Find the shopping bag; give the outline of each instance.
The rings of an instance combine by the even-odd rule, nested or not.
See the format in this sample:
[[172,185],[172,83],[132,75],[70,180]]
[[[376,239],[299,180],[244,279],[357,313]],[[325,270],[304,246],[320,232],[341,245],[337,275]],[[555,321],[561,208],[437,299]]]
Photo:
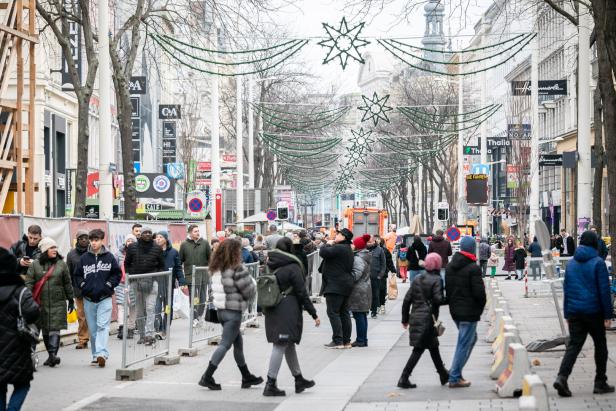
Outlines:
[[173,294],[173,305],[174,315],[176,312],[179,318],[189,318],[190,312],[190,304],[189,297],[179,288],[175,288]]
[[73,311],[67,312],[67,323],[71,324],[77,322],[78,320],[78,315],[76,310],[71,310]]
[[394,300],[397,298],[398,294],[397,282],[396,275],[391,275],[388,280],[388,299],[390,300]]

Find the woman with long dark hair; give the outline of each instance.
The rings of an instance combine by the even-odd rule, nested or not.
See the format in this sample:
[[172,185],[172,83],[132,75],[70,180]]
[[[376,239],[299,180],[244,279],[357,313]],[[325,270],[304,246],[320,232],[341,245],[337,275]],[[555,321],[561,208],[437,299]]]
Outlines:
[[268,253],[267,266],[275,275],[281,291],[290,290],[277,306],[264,310],[267,341],[273,344],[264,396],[284,396],[286,392],[277,388],[276,379],[284,356],[295,380],[295,392],[299,393],[316,385],[314,381],[303,378],[299,364],[295,346],[300,343],[303,329],[302,309],[306,310],[313,318],[316,326],[320,326],[320,320],[305,288],[303,269],[301,261],[293,252],[293,241],[286,237],[279,240],[276,244],[276,248]]
[[242,388],[249,388],[254,385],[262,384],[263,378],[254,376],[250,373],[246,364],[243,351],[243,341],[240,329],[242,318],[242,313],[248,309],[248,302],[256,295],[256,285],[246,268],[242,263],[241,252],[242,246],[239,241],[232,239],[223,240],[211,257],[208,268],[211,280],[211,290],[210,297],[217,311],[218,319],[223,328],[222,337],[218,347],[212,355],[207,369],[198,384],[213,390],[221,390],[221,385],[216,383],[212,376],[229,349],[233,346],[234,359],[242,374]]

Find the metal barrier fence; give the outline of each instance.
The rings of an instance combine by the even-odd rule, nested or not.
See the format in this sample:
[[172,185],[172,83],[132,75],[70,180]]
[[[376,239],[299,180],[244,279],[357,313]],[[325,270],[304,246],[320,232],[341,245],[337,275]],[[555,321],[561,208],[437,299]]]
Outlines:
[[[133,275],[127,274],[124,287],[123,317],[124,321],[122,347],[122,369],[149,359],[169,354],[170,342],[170,323],[171,305],[173,296],[172,277],[172,271],[159,272]],[[164,330],[167,336],[161,335]]]
[[309,296],[318,296],[320,292],[322,284],[322,274],[318,271],[322,261],[322,259],[319,254],[319,251],[315,251],[307,256],[308,260],[307,274],[306,279],[306,288]]
[[189,331],[188,349],[192,349],[194,343],[207,340],[222,334],[222,325],[204,321],[204,315],[208,304],[210,291],[208,267],[201,267],[193,266],[192,279],[190,289]]
[[[252,325],[256,322],[258,313],[257,312],[257,298],[256,293],[253,297],[248,303],[248,309],[243,313],[242,318],[242,324],[248,326]],[[256,281],[260,274],[259,262],[255,263],[250,263],[245,265],[256,284]]]
[[[527,274],[525,290],[525,297],[549,297],[554,295],[554,291],[553,286],[554,280],[550,280],[546,275],[542,257],[531,257],[527,259],[527,266],[526,270]],[[566,274],[566,268],[567,264],[573,257],[554,257],[555,273],[557,279],[562,279]]]

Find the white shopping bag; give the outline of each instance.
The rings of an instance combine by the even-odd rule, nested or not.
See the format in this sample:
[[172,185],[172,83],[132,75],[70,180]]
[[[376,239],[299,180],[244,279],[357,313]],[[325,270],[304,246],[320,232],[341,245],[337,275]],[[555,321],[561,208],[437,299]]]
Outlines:
[[189,318],[190,308],[190,304],[189,297],[182,292],[181,288],[175,288],[173,294],[173,301],[174,315],[176,312],[179,318]]

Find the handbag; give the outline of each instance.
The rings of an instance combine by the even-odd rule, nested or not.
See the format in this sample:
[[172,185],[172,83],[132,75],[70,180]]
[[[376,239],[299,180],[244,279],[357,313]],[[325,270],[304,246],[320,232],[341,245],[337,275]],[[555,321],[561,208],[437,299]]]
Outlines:
[[78,320],[78,315],[76,310],[71,310],[73,311],[67,312],[67,323],[71,324],[77,322]]
[[388,300],[393,300],[397,299],[398,293],[397,282],[396,277],[395,275],[391,275],[388,280],[388,291],[387,296]]
[[55,267],[55,264],[52,264],[49,268],[45,274],[40,280],[35,283],[32,289],[32,295],[35,302],[39,305],[40,305],[40,299],[42,291],[42,289],[44,285],[48,280],[51,276]]
[[213,303],[208,303],[205,313],[205,317],[204,318],[206,322],[214,323],[216,324],[220,323],[219,318],[218,320],[217,310]]
[[39,339],[39,331],[36,325],[27,323],[22,314],[22,307],[21,309],[23,295],[26,289],[25,287],[21,289],[18,301],[18,307],[17,330],[19,335],[25,343],[31,346],[38,343]]
[[433,322],[433,326],[438,337],[442,336],[444,333],[446,329],[441,320],[438,320],[435,316],[433,312],[431,300],[425,297],[427,296],[423,293],[423,287],[422,289],[422,293],[427,305],[428,305],[431,315]]
[[419,258],[418,252],[419,251],[415,250],[415,254],[417,258],[418,262],[418,265],[423,268],[425,265],[425,264],[424,260]]

